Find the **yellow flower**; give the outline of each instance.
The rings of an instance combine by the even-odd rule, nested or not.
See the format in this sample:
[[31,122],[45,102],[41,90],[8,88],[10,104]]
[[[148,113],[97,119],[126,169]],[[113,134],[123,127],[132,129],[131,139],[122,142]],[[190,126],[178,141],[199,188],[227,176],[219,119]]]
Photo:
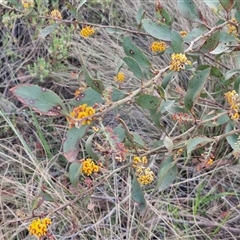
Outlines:
[[150,168],[145,168],[147,169],[144,169],[138,177],[137,179],[140,184],[145,185],[152,183],[154,180],[154,175],[153,171],[150,170]]
[[232,120],[240,119],[239,118],[240,101],[239,95],[235,92],[237,91],[234,90],[230,91],[224,94],[226,99],[229,104],[232,111],[230,114]]
[[[75,127],[73,126],[78,127],[79,126],[79,122],[81,122],[81,125],[90,124],[93,120],[90,116],[94,115],[95,113],[95,109],[91,107],[86,104],[84,104],[74,108],[72,112],[70,113],[70,117],[67,117],[67,122],[68,120],[69,126],[70,128]],[[84,119],[82,121],[78,121],[82,119]],[[82,118],[87,118],[85,119]]]
[[94,28],[90,26],[86,26],[85,28],[84,26],[80,32],[80,35],[85,38],[86,38],[94,34],[95,33],[95,29]]
[[118,72],[117,76],[114,77],[115,81],[120,82],[118,83],[122,83],[125,79],[125,74],[124,73],[120,71],[121,72]]
[[150,47],[152,51],[156,53],[160,53],[165,51],[167,46],[166,43],[161,41],[162,42],[156,41],[152,43]]
[[[233,34],[235,36],[237,33],[237,27],[234,25],[229,23],[228,26],[228,34]],[[232,18],[231,21],[232,22],[236,24],[237,24],[237,22],[236,18]]]
[[55,19],[62,19],[61,13],[57,10],[53,10],[51,13],[51,17]]
[[94,163],[92,159],[88,158],[82,162],[81,172],[82,172],[88,176],[94,173],[100,172],[98,171],[100,170],[99,166]]
[[185,54],[182,53],[178,54],[175,53],[171,55],[172,62],[171,60],[170,65],[170,70],[179,71],[180,71],[180,70],[185,68],[185,65],[191,65],[191,61],[188,60]]
[[186,32],[188,31],[180,31],[180,34],[183,39],[188,33]]
[[30,7],[34,7],[34,1],[32,0],[22,0],[22,6],[26,9]]
[[30,223],[30,224],[28,228],[28,232],[29,230],[30,235],[34,235],[39,238],[44,236],[46,235],[48,231],[48,227],[52,222],[50,218],[46,218],[42,219],[38,218],[34,220]]
[[148,160],[146,156],[142,157],[143,158],[136,156],[133,159],[133,165],[132,165],[135,169],[135,174],[136,172],[137,179],[140,184],[146,185],[152,183],[154,180],[154,175],[153,171],[151,171],[149,167],[145,167],[145,166],[148,162]]

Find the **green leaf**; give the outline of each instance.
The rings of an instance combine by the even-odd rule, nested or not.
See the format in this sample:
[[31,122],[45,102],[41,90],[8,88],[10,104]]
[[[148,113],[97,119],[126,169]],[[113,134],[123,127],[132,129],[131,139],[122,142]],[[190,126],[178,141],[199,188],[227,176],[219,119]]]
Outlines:
[[164,160],[161,164],[159,169],[157,179],[158,177],[158,179],[156,187],[159,191],[162,191],[168,188],[175,179],[176,179],[178,171],[176,161],[173,160],[173,156],[171,155],[164,159]]
[[188,20],[199,22],[201,22],[201,14],[193,0],[177,0],[177,5],[178,9],[183,17],[187,19]]
[[102,93],[104,90],[104,86],[102,81],[101,80],[93,79],[89,73],[85,66],[83,66],[83,72],[86,80],[86,84],[94,90],[100,93]]
[[116,27],[109,27],[105,28],[105,31],[108,33],[113,35],[114,34],[124,34],[125,32],[125,31]]
[[158,108],[157,106],[157,108],[149,110],[151,117],[156,126],[160,128],[160,129],[164,129],[163,131],[165,131],[165,128],[162,126],[160,122],[162,114],[160,110]]
[[127,93],[116,88],[112,87],[111,99],[113,103],[114,102],[115,102],[120,100],[127,96]]
[[65,157],[69,162],[73,162],[76,160],[79,150],[80,150],[79,145],[81,138],[84,136],[89,125],[87,124],[85,125],[84,125],[79,128],[72,128],[67,131],[67,134],[63,144],[63,153]]
[[55,202],[55,201],[50,193],[47,192],[42,190],[39,194],[39,196],[43,197],[44,201]]
[[202,137],[198,137],[190,138],[187,142],[187,153],[188,155],[194,150],[205,145],[210,142],[214,141],[214,139],[208,138],[204,136]]
[[225,79],[223,80],[227,81],[228,80],[233,76],[238,73],[239,75],[240,71],[240,68],[234,68],[236,69],[232,69],[226,72],[225,75]]
[[58,25],[59,24],[54,23],[56,24],[51,25],[46,27],[40,31],[39,36],[40,37],[44,38],[50,34],[55,30]]
[[179,113],[188,114],[189,114],[189,111],[188,111],[184,108],[179,107],[174,105],[170,105],[166,107],[167,113],[168,111],[171,115]]
[[141,66],[139,67],[148,68],[152,67],[150,62],[146,56],[142,51],[142,50],[135,45],[131,40],[130,37],[126,37],[124,40],[123,45],[124,51],[127,56],[132,58]]
[[120,59],[116,67],[115,74],[116,72],[116,76],[118,74],[121,68],[124,63],[125,62],[121,59]]
[[205,40],[205,41],[201,46],[199,50],[199,52],[204,53],[208,53],[212,51],[216,48],[219,43],[220,37],[220,31],[217,31],[214,33]]
[[234,16],[236,18],[237,22],[240,22],[240,9],[239,9],[235,11]]
[[145,148],[145,143],[140,135],[136,132],[131,132],[131,133],[133,137],[133,142],[138,146],[136,147]]
[[37,209],[42,205],[44,201],[44,197],[42,196],[38,196],[34,197],[34,198],[31,203],[31,211],[33,212]]
[[171,81],[173,77],[174,73],[175,72],[171,71],[169,73],[164,76],[163,80],[161,85],[163,89],[166,89],[167,86]]
[[139,65],[135,59],[131,57],[124,57],[123,60],[127,65],[128,66],[130,71],[133,72],[134,75],[138,78],[142,80],[144,77],[141,69]]
[[141,5],[137,12],[136,17],[137,24],[140,26],[141,25],[141,21],[143,18],[145,14],[145,11]]
[[[222,72],[216,67],[211,66],[213,67],[211,67],[210,75],[213,76],[217,77],[218,78],[222,78],[223,76]],[[204,70],[210,67],[210,66],[206,64],[206,66],[204,63],[203,65],[199,65],[196,69],[197,70]]]
[[85,144],[85,148],[88,154],[92,159],[96,161],[99,160],[99,156],[93,151],[92,146],[92,142],[94,135],[95,137],[95,132],[94,134],[90,135],[87,140]]
[[77,187],[78,181],[79,183],[79,178],[81,171],[81,165],[82,167],[81,163],[77,162],[73,162],[73,164],[72,162],[69,168],[69,177],[71,184],[75,187]]
[[124,142],[122,141],[124,140],[126,136],[125,135],[125,131],[122,127],[118,126],[115,128],[114,129],[114,135],[117,135],[120,142]]
[[136,98],[135,102],[140,106],[144,108],[149,110],[151,109],[155,109],[160,103],[160,99],[157,97],[147,94],[142,94]]
[[167,97],[165,89],[161,86],[156,86],[156,88],[155,88],[157,92],[160,96],[160,97],[166,101],[167,99]]
[[171,25],[173,21],[173,20],[166,10],[161,6],[159,6],[156,10],[156,15],[159,20],[164,24],[169,25],[167,26],[171,26]]
[[7,0],[7,2],[13,4],[17,9],[21,9],[22,8],[22,4],[20,4],[18,0]]
[[143,19],[142,21],[143,27],[147,33],[151,35],[153,37],[160,40],[169,41],[171,40],[171,31],[169,27],[167,25],[152,21],[153,20]]
[[240,75],[239,78],[238,76],[234,82],[234,89],[236,92],[237,93],[240,95]]
[[236,44],[236,39],[232,35],[227,33],[224,31],[223,30],[220,34],[220,37],[218,46],[212,51],[211,50],[211,54],[215,54],[216,55],[218,54],[232,52],[233,50],[234,49],[228,46],[231,45],[236,45],[237,43]]
[[134,173],[134,177],[132,181],[132,197],[133,201],[137,202],[140,208],[140,211],[143,212],[146,208],[147,204],[146,206],[146,200],[145,200],[143,192],[141,187]]
[[216,9],[217,10],[219,6],[220,5],[219,0],[213,0],[215,1],[210,0],[212,1],[208,0],[203,0],[203,1],[208,7],[212,9]]
[[[204,114],[201,120],[204,121],[209,119],[209,121],[205,123],[204,122],[204,126],[210,127],[214,127],[225,124],[225,123],[229,121],[229,117],[226,110],[213,110],[215,111],[210,111],[212,112],[205,115]],[[214,121],[210,120],[212,118],[219,114],[222,114],[220,113],[225,113],[225,115],[221,115],[219,118]]]
[[187,110],[191,111],[194,104],[201,91],[207,80],[210,73],[210,69],[212,68],[208,68],[204,70],[199,72],[195,75],[194,75],[192,79],[189,80],[188,88],[187,89],[187,94],[186,92],[184,103]]
[[179,33],[174,30],[172,30],[171,37],[171,45],[174,52],[175,53],[182,53],[184,52],[183,39]]
[[20,84],[16,86],[10,89],[10,90],[18,99],[20,101],[37,112],[44,115],[51,116],[58,116],[61,114],[66,114],[67,112],[66,108],[62,100],[57,94],[52,91],[45,88],[40,87],[40,86],[28,84]]
[[222,72],[216,67],[212,66],[211,69],[210,75],[214,76],[218,78],[222,78],[223,76]]
[[[226,137],[226,139],[228,143],[234,151],[236,149],[237,145],[238,136],[237,134],[233,134],[231,135]],[[232,131],[233,129],[234,131],[234,125],[232,121],[229,121],[227,125],[226,126],[225,133],[228,133]]]
[[[83,21],[82,16],[79,11],[77,11],[76,7],[72,6],[69,2],[65,2],[65,3],[67,7],[68,12],[77,20],[79,21]],[[87,1],[85,0],[83,1],[82,2],[78,7],[78,9]]]
[[69,105],[78,106],[85,103],[90,106],[92,106],[96,103],[100,104],[105,102],[104,101],[102,98],[101,94],[100,94],[91,88],[89,87],[81,93],[79,93],[81,94],[73,99],[75,100],[70,101]]
[[234,2],[234,0],[219,0],[219,1],[225,10],[228,12],[232,9]]
[[203,34],[207,33],[208,31],[207,27],[204,25],[200,25],[199,27],[195,28],[190,32],[187,35],[184,39],[185,42],[190,42],[192,41]]

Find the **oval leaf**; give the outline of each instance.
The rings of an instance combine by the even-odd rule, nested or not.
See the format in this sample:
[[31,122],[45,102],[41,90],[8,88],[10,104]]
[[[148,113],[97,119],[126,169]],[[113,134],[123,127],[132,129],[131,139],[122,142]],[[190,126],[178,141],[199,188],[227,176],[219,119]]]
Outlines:
[[204,137],[198,137],[190,138],[187,142],[187,154],[189,154],[194,150],[198,148],[203,146],[208,143],[214,141],[214,139],[212,139],[202,136]]
[[62,100],[57,94],[52,91],[45,88],[40,87],[40,86],[28,84],[20,84],[10,89],[13,93],[18,99],[20,101],[24,104],[33,109],[38,113],[50,116],[60,116],[58,115],[62,113],[62,114],[67,113],[67,111],[64,104]]
[[75,162],[71,163],[71,164],[69,168],[69,178],[71,183],[74,187],[78,187],[77,186],[78,183],[81,170],[81,164],[78,162]]
[[96,161],[100,159],[99,158],[97,154],[93,151],[92,146],[92,142],[93,138],[95,135],[96,134],[91,134],[93,135],[90,135],[85,144],[85,148],[88,154],[92,159]]
[[74,106],[78,106],[85,103],[90,106],[92,106],[96,103],[104,103],[104,100],[102,98],[101,94],[100,94],[94,90],[90,87],[88,88],[82,92],[72,100],[69,104]]
[[83,72],[86,80],[86,84],[94,90],[100,93],[102,93],[104,90],[104,86],[101,80],[93,79],[89,73],[85,66],[83,66]]
[[201,35],[207,33],[208,31],[207,27],[204,25],[202,25],[198,27],[193,29],[192,31],[188,33],[186,37],[184,39],[185,42],[190,42],[192,41]]
[[131,41],[130,37],[127,37],[124,39],[123,46],[125,54],[129,57],[132,57],[141,67],[146,68],[150,68],[151,65],[148,59],[145,55],[140,48],[139,48]]
[[169,41],[171,40],[171,31],[169,27],[167,25],[155,22],[152,21],[147,19],[143,19],[142,21],[143,27],[147,33],[151,35],[151,36],[160,40]]
[[[233,134],[231,135],[226,137],[228,143],[234,151],[237,147],[238,147],[236,143],[237,143],[238,137],[238,135],[237,134]],[[227,125],[226,126],[225,132],[228,133],[232,131],[233,129],[234,131],[234,126],[232,121],[229,121]]]
[[157,108],[160,103],[160,99],[154,96],[146,94],[141,94],[140,96],[136,98],[135,102],[140,106],[146,109],[148,109],[148,110]]
[[156,15],[159,20],[163,23],[169,26],[172,24],[173,20],[167,11],[161,6],[159,2],[158,3],[156,7]]
[[201,14],[198,9],[196,5],[193,0],[178,0],[177,3],[178,8],[182,16],[188,20],[200,22],[201,20]]
[[87,125],[84,125],[79,128],[73,128],[67,131],[67,134],[65,140],[63,144],[63,153],[65,157],[69,162],[73,162],[76,160],[79,150],[80,150],[79,145],[81,138],[85,135],[86,131],[86,130],[89,125],[85,124]]
[[134,174],[134,177],[132,181],[132,197],[133,201],[137,202],[139,205],[141,213],[142,212],[146,209],[146,200],[145,200],[143,192],[141,187],[138,181],[137,180],[136,176]]
[[142,79],[144,78],[143,75],[142,71],[139,65],[135,59],[131,57],[124,57],[123,60],[127,65],[129,68],[129,69],[137,78]]
[[173,160],[173,156],[170,156],[165,159],[164,160],[160,166],[158,173],[158,179],[156,187],[159,191],[162,191],[168,188],[172,182],[176,179],[178,171],[176,161]]
[[184,52],[183,39],[179,33],[174,30],[172,30],[171,37],[171,45],[174,53],[182,53]]
[[116,88],[112,87],[111,99],[113,103],[114,102],[115,102],[120,100],[127,96],[127,93],[124,92]]
[[137,12],[136,17],[137,24],[140,26],[141,25],[141,21],[145,14],[145,11],[141,5]]
[[189,82],[186,95],[185,98],[184,103],[187,110],[191,111],[194,104],[202,89],[207,80],[210,73],[211,68],[204,69],[206,70],[201,71],[194,76],[193,77]]
[[219,0],[219,1],[225,10],[228,12],[232,9],[234,2],[234,0]]
[[212,51],[218,46],[220,38],[220,31],[217,31],[214,33],[205,40],[205,41],[201,46],[199,50],[202,53],[208,53]]
[[58,25],[56,23],[52,25],[46,27],[40,31],[39,36],[40,37],[44,38],[50,34],[55,30]]

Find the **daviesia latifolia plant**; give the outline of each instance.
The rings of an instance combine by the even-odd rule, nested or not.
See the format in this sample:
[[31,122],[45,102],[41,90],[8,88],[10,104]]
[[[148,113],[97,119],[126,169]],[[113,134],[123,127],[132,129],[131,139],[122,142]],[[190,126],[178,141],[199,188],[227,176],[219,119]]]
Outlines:
[[[123,174],[127,172],[131,173],[132,200],[138,204],[141,212],[146,209],[146,202],[144,192],[151,188],[155,191],[162,191],[166,189],[176,180],[178,173],[178,161],[190,161],[196,152],[200,152],[202,162],[198,166],[198,170],[211,168],[218,163],[214,155],[220,140],[224,139],[231,147],[233,157],[238,158],[240,149],[239,132],[240,105],[239,90],[240,78],[239,73],[240,57],[239,53],[240,21],[240,2],[235,0],[204,1],[211,10],[216,22],[212,25],[192,0],[177,0],[176,3],[180,14],[190,22],[192,27],[190,31],[174,28],[174,19],[160,3],[156,2],[154,18],[141,7],[137,13],[135,29],[127,29],[116,26],[101,25],[89,22],[83,22],[78,19],[77,11],[68,3],[68,8],[74,20],[65,20],[60,11],[56,9],[41,17],[48,20],[48,26],[40,30],[39,35],[43,40],[52,35],[59,43],[64,36],[56,34],[60,28],[71,28],[72,32],[78,32],[80,38],[88,39],[93,38],[98,39],[98,35],[105,29],[111,30],[111,34],[121,30],[119,41],[126,56],[117,56],[120,60],[116,63],[115,76],[110,84],[93,73],[88,67],[88,58],[87,53],[82,53],[78,56],[81,61],[81,67],[77,74],[82,76],[83,81],[70,99],[62,99],[61,94],[37,85],[27,84],[19,84],[13,87],[11,91],[17,99],[37,113],[50,117],[65,118],[66,130],[62,144],[61,152],[70,164],[69,171],[69,178],[73,186],[77,187],[82,179],[88,180],[89,186],[93,187],[104,184],[104,180],[117,172]],[[120,108],[128,108],[136,105],[143,115],[148,115],[152,122],[159,130],[159,139],[146,142],[139,133],[130,128],[124,118],[116,113],[114,117],[115,126],[108,124],[104,117]],[[29,229],[30,233],[40,237],[47,234],[47,228],[51,221],[47,218],[34,220]],[[22,1],[22,5],[15,5],[22,17],[34,10],[34,1]],[[145,35],[151,42],[148,50],[144,49],[136,40],[135,35]],[[146,52],[160,58],[166,58],[166,66],[158,66],[148,58]],[[231,54],[236,60],[236,66],[227,66],[226,57]],[[208,134],[204,129],[208,129],[220,127],[225,131]],[[174,129],[167,129],[162,119],[167,119],[173,123]],[[161,164],[157,165],[154,159],[155,154],[162,154]],[[129,85],[132,79],[137,79],[138,84]],[[186,87],[178,83],[185,78]],[[131,75],[125,73],[129,71]]]

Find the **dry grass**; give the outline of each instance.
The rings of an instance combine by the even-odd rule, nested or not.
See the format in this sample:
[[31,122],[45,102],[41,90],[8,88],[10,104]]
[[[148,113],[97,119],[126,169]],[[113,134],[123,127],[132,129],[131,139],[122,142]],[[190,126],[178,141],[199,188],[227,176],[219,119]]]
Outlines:
[[[42,213],[51,213],[52,220],[51,231],[55,239],[161,239],[205,239],[240,239],[239,196],[240,172],[239,165],[235,165],[226,142],[222,141],[215,146],[217,158],[216,164],[207,171],[197,171],[193,159],[181,158],[178,163],[179,173],[177,180],[165,191],[157,192],[152,185],[146,188],[147,211],[141,215],[136,204],[131,200],[131,174],[122,166],[115,166],[114,172],[107,171],[97,179],[95,189],[90,191],[82,180],[76,189],[71,186],[68,176],[68,164],[61,154],[62,141],[65,131],[66,120],[62,118],[50,118],[41,116],[22,106],[10,93],[9,89],[19,83],[34,83],[51,89],[65,98],[72,98],[74,91],[82,85],[83,77],[77,75],[81,66],[80,53],[93,76],[97,72],[106,85],[112,85],[117,64],[124,55],[122,40],[130,33],[109,34],[107,27],[99,29],[94,38],[82,39],[76,30],[69,31],[66,26],[59,30],[58,35],[66,35],[66,48],[68,49],[59,66],[49,69],[49,74],[41,80],[39,75],[33,75],[29,68],[41,58],[50,61],[52,57],[46,51],[53,43],[53,35],[41,40],[36,36],[36,32],[43,27],[39,18],[36,23],[30,23],[24,19],[20,21],[16,19],[9,28],[5,26],[1,29],[2,41],[2,50],[0,54],[1,69],[0,75],[0,194],[0,239],[35,239],[28,235],[27,227],[31,220],[34,199],[44,191],[51,201],[46,201],[34,212],[38,215]],[[154,5],[149,1],[128,1],[121,0],[112,2],[109,6],[95,5],[91,2],[83,7],[82,13],[89,22],[113,24],[135,30],[135,15],[141,4],[147,11],[147,17],[153,17]],[[133,105],[127,109],[123,107],[107,115],[104,121],[110,126],[116,126],[115,116],[117,113],[136,131],[146,140],[149,146],[153,146],[153,140],[161,139],[162,131],[155,127],[147,114]],[[139,34],[131,34],[132,38],[145,52],[158,70],[170,62],[166,54],[160,58],[152,55],[148,49],[152,38]],[[142,85],[126,68],[125,71],[128,80],[123,85],[123,89],[132,89]],[[179,17],[173,26],[178,30],[191,28],[186,20]],[[178,16],[174,0],[162,2],[172,15]],[[151,156],[152,166],[157,170],[163,157],[162,152]],[[174,128],[177,136],[181,130],[175,128],[169,117],[165,116],[164,123],[168,125],[168,133]],[[25,38],[15,36],[18,28]],[[185,82],[188,75],[181,75],[180,80]],[[208,132],[209,136],[214,135],[211,128]],[[216,129],[220,134],[223,129]],[[179,79],[175,79],[177,87]]]

